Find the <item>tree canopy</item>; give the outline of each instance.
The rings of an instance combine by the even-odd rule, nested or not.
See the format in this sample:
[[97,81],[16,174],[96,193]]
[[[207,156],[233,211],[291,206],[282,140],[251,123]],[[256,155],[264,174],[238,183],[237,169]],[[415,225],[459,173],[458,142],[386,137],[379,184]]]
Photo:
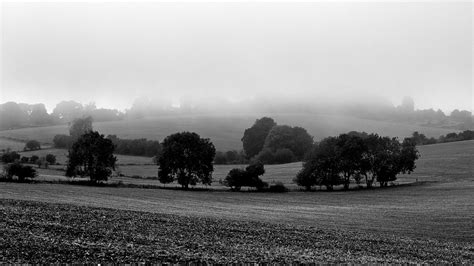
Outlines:
[[299,185],[309,189],[315,185],[326,186],[327,190],[332,190],[334,186],[343,184],[345,189],[349,188],[351,178],[358,184],[365,176],[366,187],[371,187],[374,181],[379,182],[380,186],[387,186],[388,182],[395,181],[399,173],[411,173],[416,167],[415,162],[419,157],[415,141],[407,137],[401,144],[396,138],[382,137],[375,134],[342,134],[337,137],[330,137],[323,140],[315,146],[304,163],[303,168],[298,174],[294,181]]
[[91,182],[106,181],[115,168],[116,158],[113,154],[115,148],[111,140],[107,139],[102,135],[95,131],[91,131],[80,136],[69,151],[66,175],[73,177],[78,175],[83,176],[89,176]]
[[275,121],[271,118],[267,117],[260,118],[262,119],[257,119],[253,125],[249,128],[245,130],[243,138],[241,139],[243,143],[243,148],[247,158],[251,158],[258,154],[263,148],[268,134],[272,128],[276,125]]
[[162,153],[158,161],[159,167],[158,176],[161,183],[170,183],[176,180],[182,187],[187,189],[191,185],[196,185],[198,181],[209,186],[212,182],[213,162],[216,152],[215,147],[209,139],[201,138],[197,133],[191,132],[182,132],[173,134],[165,138],[162,144]]

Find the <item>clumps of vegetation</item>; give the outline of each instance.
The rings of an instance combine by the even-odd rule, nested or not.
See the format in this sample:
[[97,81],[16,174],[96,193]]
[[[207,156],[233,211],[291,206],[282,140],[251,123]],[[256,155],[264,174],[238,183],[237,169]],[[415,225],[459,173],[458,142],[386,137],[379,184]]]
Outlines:
[[299,185],[304,187],[309,191],[313,185],[325,186],[327,190],[333,190],[334,186],[343,185],[347,190],[352,179],[357,185],[364,179],[368,188],[370,188],[374,182],[379,182],[381,187],[387,186],[389,182],[395,181],[399,173],[411,173],[415,168],[415,162],[419,157],[415,142],[411,139],[407,138],[401,144],[396,138],[382,137],[375,134],[371,134],[351,132],[350,134],[342,134],[337,137],[330,137],[325,139],[318,143],[306,159],[303,165],[303,169],[299,172],[294,181]]
[[174,133],[163,140],[163,147],[162,156],[158,159],[159,167],[158,173],[159,181],[164,184],[170,183],[176,180],[184,189],[188,189],[190,185],[196,185],[198,181],[205,185],[211,185],[212,179],[212,173],[214,169],[213,162],[216,152],[213,144],[209,139],[201,138],[197,133],[191,132]]
[[26,151],[31,150],[29,151],[40,150],[41,148],[41,146],[39,142],[35,140],[28,140],[30,141],[26,142],[24,149],[24,151]]
[[251,187],[255,188],[259,191],[261,191],[268,187],[268,183],[264,182],[259,177],[265,173],[264,165],[259,162],[250,165],[243,169],[235,168],[231,170],[226,177],[222,184],[230,188],[235,191],[240,191],[241,187]]
[[311,148],[313,144],[313,137],[309,135],[305,129],[300,127],[292,127],[285,125],[277,125],[273,119],[268,117],[263,117],[262,119],[257,119],[253,126],[245,130],[243,138],[242,138],[244,150],[248,158],[254,161],[259,161],[265,164],[278,164],[295,162],[303,159],[305,155]]
[[4,171],[5,173],[4,178],[8,180],[12,180],[15,175],[18,179],[18,181],[22,182],[29,178],[34,178],[38,175],[37,174],[36,170],[30,166],[21,164],[22,163],[17,162],[13,162],[8,164],[4,166]]
[[112,172],[115,168],[116,158],[113,154],[114,150],[114,146],[112,142],[97,132],[91,131],[80,136],[69,151],[67,168],[66,172],[66,176],[73,177],[78,176],[88,176],[92,182],[107,181],[108,177],[111,176]]
[[439,143],[453,142],[457,141],[474,140],[474,131],[472,130],[466,130],[464,131],[459,133],[455,133],[455,132],[440,136],[438,139],[433,138],[435,137],[428,138],[423,134],[418,133],[420,132],[415,131],[412,135],[411,139],[418,145],[427,145]]
[[15,161],[19,160],[21,156],[17,152],[8,150],[5,151],[1,156],[0,160],[5,164],[12,163]]

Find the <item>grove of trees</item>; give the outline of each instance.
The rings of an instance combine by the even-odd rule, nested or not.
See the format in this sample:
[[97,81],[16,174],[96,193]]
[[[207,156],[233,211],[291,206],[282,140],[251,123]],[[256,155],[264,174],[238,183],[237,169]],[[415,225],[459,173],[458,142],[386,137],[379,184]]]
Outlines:
[[368,188],[372,187],[374,182],[379,182],[381,187],[387,186],[388,182],[395,181],[399,173],[411,173],[415,168],[415,161],[419,158],[419,154],[416,148],[416,144],[412,139],[406,138],[401,144],[396,138],[382,137],[375,134],[368,135],[364,133],[353,133],[349,134],[342,134],[337,137],[329,137],[316,144],[303,163],[303,169],[299,172],[294,181],[299,185],[304,187],[309,190],[314,186],[325,186],[327,190],[333,190],[334,186],[343,185],[347,190],[352,179],[357,184],[364,180]]
[[182,132],[173,134],[165,138],[162,144],[162,153],[158,161],[159,166],[158,177],[161,183],[170,183],[176,180],[183,188],[187,189],[191,185],[196,185],[198,181],[206,185],[210,185],[212,181],[213,163],[216,151],[214,146],[209,139],[202,138],[197,134],[193,132]]
[[313,144],[313,139],[303,127],[292,127],[285,125],[277,125],[273,119],[268,117],[264,117],[258,120],[249,128],[245,130],[243,138],[242,137],[244,151],[247,157],[265,164],[277,164],[294,162],[303,159],[305,155],[311,148]]
[[33,150],[40,150],[41,148],[41,146],[39,142],[35,140],[28,140],[30,141],[26,142],[24,150],[26,151],[28,150],[32,151]]

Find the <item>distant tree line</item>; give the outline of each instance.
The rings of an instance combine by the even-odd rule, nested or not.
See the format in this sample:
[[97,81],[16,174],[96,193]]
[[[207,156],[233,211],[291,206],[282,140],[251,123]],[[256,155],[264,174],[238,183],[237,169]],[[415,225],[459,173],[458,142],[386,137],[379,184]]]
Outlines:
[[30,104],[11,102],[0,104],[0,130],[19,128],[25,127],[46,126],[61,124],[70,123],[75,119],[90,116],[96,121],[112,121],[124,119],[124,113],[114,109],[110,109],[96,108],[94,103],[83,105],[74,101],[63,101],[58,103],[51,114],[48,113],[44,104]]
[[327,190],[332,190],[336,186],[343,185],[344,189],[348,189],[351,181],[358,184],[365,181],[367,188],[371,188],[374,182],[379,182],[381,187],[387,186],[389,182],[395,181],[399,173],[411,173],[415,168],[415,161],[419,158],[419,154],[416,148],[416,144],[412,139],[406,138],[401,144],[397,138],[382,137],[375,134],[371,134],[355,132],[351,132],[347,134],[342,134],[337,137],[329,137],[316,144],[312,150],[305,159],[303,165],[303,169],[299,172],[294,181],[299,185],[305,187],[308,191],[314,186],[325,186]]
[[453,142],[457,141],[474,140],[474,131],[472,130],[465,130],[465,131],[458,133],[454,132],[446,134],[447,135],[442,135],[437,139],[433,137],[429,138],[428,138],[423,134],[420,133],[416,131],[412,134],[411,138],[416,144],[417,145],[427,145],[439,143]]
[[[111,140],[115,147],[114,151],[117,154],[138,156],[157,157],[161,154],[161,145],[158,141],[148,140],[143,138],[141,139],[121,139],[114,135],[108,135],[107,139]],[[68,149],[72,148],[73,144],[80,136],[93,130],[92,125],[92,117],[87,117],[83,118],[79,118],[74,120],[71,125],[69,130],[71,134],[67,135],[61,134],[54,136],[53,141],[54,147]]]

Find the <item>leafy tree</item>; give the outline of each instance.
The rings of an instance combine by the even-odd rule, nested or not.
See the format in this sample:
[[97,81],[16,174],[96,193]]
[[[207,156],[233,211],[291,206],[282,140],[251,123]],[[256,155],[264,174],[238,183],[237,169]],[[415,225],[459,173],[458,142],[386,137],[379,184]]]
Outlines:
[[[292,127],[285,125],[279,125],[273,127],[268,134],[265,140],[264,149],[270,149],[274,153],[280,149],[289,149],[294,155],[297,160],[302,160],[304,156],[311,148],[313,144],[313,139],[307,132],[304,128],[298,127]],[[293,161],[285,161],[285,163],[291,162]]]
[[259,161],[265,164],[273,164],[275,161],[274,152],[267,148],[266,148],[261,151],[254,157],[256,161]]
[[92,125],[92,119],[90,116],[85,118],[80,118],[74,119],[71,126],[69,130],[71,136],[74,142],[76,140],[82,135],[92,131],[93,130]]
[[28,150],[40,150],[41,148],[40,143],[38,141],[34,140],[29,140],[25,145],[24,151]]
[[194,185],[199,181],[204,184],[210,185],[212,181],[212,173],[214,169],[212,163],[216,154],[215,147],[209,139],[200,138],[199,134],[188,132],[182,132],[173,134],[165,138],[163,142],[163,148],[162,155],[159,160],[159,167],[158,176],[161,183],[169,183],[177,180],[186,190],[190,185]]
[[59,103],[58,103],[54,109],[53,110],[52,116],[59,120],[59,121],[66,122],[70,122],[77,118],[81,117],[83,114],[84,107],[80,103],[73,101],[63,101]]
[[25,166],[18,162],[14,162],[5,166],[5,170],[7,178],[11,179],[13,176],[17,176],[19,181],[23,181],[27,178],[33,178],[37,176],[36,170],[34,169],[30,166]]
[[[349,188],[350,180],[351,177],[359,176],[362,173],[361,164],[365,155],[367,151],[367,148],[364,141],[361,137],[355,135],[341,134],[337,139],[338,156],[339,164],[339,170],[341,171],[345,190]],[[356,182],[360,180],[360,178],[356,178]]]
[[246,155],[249,159],[253,157],[259,153],[263,148],[268,134],[272,128],[276,125],[275,121],[271,118],[267,117],[260,118],[262,119],[257,119],[253,126],[245,130],[243,138],[241,139],[243,143],[243,148]]
[[49,163],[50,164],[55,164],[56,162],[56,156],[52,154],[47,154],[45,157],[45,161]]
[[113,143],[102,135],[95,131],[91,131],[80,136],[69,151],[66,175],[72,177],[79,175],[82,176],[88,176],[92,182],[106,181],[115,168],[116,159],[113,155],[114,147]]

